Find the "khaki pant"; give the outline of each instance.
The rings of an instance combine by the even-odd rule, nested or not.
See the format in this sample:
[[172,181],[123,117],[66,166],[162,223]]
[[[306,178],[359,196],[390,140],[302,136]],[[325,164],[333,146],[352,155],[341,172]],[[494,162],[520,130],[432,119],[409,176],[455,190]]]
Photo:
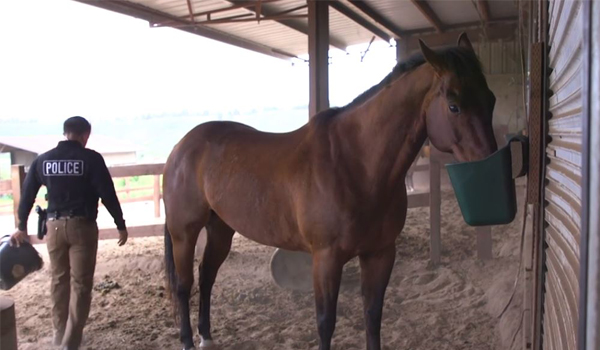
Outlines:
[[62,346],[71,349],[77,349],[81,343],[83,330],[89,314],[92,296],[93,278],[95,269],[98,240],[98,230],[96,222],[83,218],[75,218],[52,220],[47,222],[48,233],[47,238],[47,246],[50,258],[52,279],[51,286],[53,326],[59,341],[62,335]]

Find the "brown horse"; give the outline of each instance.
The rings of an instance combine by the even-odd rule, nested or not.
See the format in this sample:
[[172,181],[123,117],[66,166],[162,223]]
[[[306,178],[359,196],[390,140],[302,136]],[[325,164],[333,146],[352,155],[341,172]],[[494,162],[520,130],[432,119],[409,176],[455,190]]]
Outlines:
[[498,149],[491,127],[495,97],[488,87],[479,62],[468,38],[462,34],[456,47],[434,52],[421,41],[422,55],[400,64],[379,84],[362,94],[347,106],[323,111],[298,130],[282,134],[263,133],[242,124],[230,122],[210,122],[195,127],[175,146],[166,164],[163,184],[166,215],[165,240],[166,267],[173,298],[177,300],[180,323],[180,338],[186,349],[195,348],[189,315],[189,299],[193,281],[193,264],[195,245],[202,227],[207,228],[207,242],[199,272],[200,305],[198,329],[201,337],[201,347],[213,346],[210,328],[210,307],[211,291],[219,268],[228,255],[235,231],[258,243],[290,250],[310,252],[313,258],[313,280],[320,350],[329,350],[336,321],[336,309],[343,265],[353,257],[359,256],[366,331],[367,350],[380,350],[380,332],[384,295],[395,259],[395,241],[404,226],[407,209],[405,175],[427,137],[440,150],[450,152],[460,161],[480,160]]

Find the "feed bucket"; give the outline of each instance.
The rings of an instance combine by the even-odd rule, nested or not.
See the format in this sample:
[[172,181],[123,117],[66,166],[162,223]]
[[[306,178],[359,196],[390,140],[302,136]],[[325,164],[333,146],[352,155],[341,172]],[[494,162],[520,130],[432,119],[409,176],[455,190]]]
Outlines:
[[271,259],[271,272],[273,279],[278,286],[285,289],[307,292],[312,290],[312,257],[309,253],[292,251],[281,249],[276,249]]
[[527,142],[522,138],[513,138],[502,148],[488,157],[479,161],[450,164],[446,165],[451,182],[464,219],[467,224],[473,226],[484,226],[508,224],[514,220],[517,209],[515,187],[512,169],[511,142]]
[[0,239],[0,289],[6,290],[10,289],[29,274],[42,268],[43,264],[43,260],[33,246],[27,242],[23,242],[19,247],[9,245],[10,236],[5,236]]

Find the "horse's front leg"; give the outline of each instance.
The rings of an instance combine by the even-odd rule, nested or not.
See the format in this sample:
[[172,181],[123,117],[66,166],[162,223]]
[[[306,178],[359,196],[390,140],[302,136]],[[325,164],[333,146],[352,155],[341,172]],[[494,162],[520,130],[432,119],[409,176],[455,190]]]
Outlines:
[[335,329],[337,301],[338,297],[342,273],[342,269],[345,261],[337,254],[330,249],[326,249],[318,252],[313,253],[313,281],[316,305],[316,310],[318,331],[320,339],[319,350],[330,350],[332,337]]
[[367,342],[367,350],[380,350],[380,332],[385,291],[387,287],[395,260],[395,245],[393,245],[375,253],[363,255],[359,255],[361,270],[361,291],[363,300]]

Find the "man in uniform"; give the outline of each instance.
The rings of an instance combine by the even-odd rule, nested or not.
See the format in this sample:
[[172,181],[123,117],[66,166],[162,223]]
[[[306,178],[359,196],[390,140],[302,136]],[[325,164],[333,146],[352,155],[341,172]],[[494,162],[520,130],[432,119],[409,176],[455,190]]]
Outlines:
[[27,220],[39,189],[43,185],[47,186],[48,196],[47,246],[50,258],[52,279],[51,289],[52,301],[52,315],[54,331],[54,344],[65,350],[77,350],[81,343],[83,330],[88,317],[90,308],[98,242],[98,230],[96,222],[99,197],[112,216],[119,232],[119,246],[125,244],[128,236],[122,212],[111,177],[102,156],[98,153],[85,147],[91,132],[91,124],[83,117],[71,117],[64,122],[64,135],[67,139],[59,143],[57,147],[41,155],[34,160],[24,181],[18,212],[19,223],[17,231],[11,236],[11,244],[18,245],[27,239]]

